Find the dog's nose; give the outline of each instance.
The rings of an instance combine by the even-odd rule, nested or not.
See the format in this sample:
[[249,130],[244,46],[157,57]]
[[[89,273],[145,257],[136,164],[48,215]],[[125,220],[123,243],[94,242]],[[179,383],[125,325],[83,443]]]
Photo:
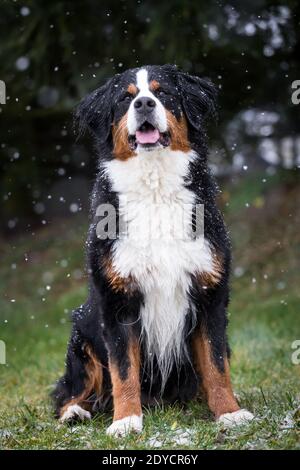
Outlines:
[[134,106],[137,112],[142,113],[148,113],[152,112],[156,105],[155,101],[152,98],[148,97],[140,97],[142,98],[138,98],[134,103]]

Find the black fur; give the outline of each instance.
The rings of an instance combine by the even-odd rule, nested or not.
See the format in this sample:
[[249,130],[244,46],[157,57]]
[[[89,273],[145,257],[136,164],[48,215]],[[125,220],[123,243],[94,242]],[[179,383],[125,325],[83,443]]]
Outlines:
[[[150,79],[158,80],[165,92],[158,96],[162,103],[168,109],[178,118],[184,113],[188,123],[189,140],[198,157],[190,166],[189,189],[194,192],[198,203],[203,203],[205,207],[205,237],[224,259],[224,270],[221,281],[215,288],[203,289],[199,283],[194,282],[190,291],[190,303],[195,306],[197,313],[196,325],[192,323],[191,314],[187,315],[186,326],[186,345],[188,354],[179,371],[174,367],[167,381],[162,397],[169,402],[188,400],[195,396],[200,378],[192,367],[191,340],[193,331],[197,328],[205,328],[211,341],[215,364],[220,371],[224,371],[224,355],[228,349],[226,334],[226,311],[229,295],[230,245],[222,217],[215,203],[217,189],[207,166],[207,148],[204,121],[209,114],[214,115],[216,110],[214,87],[209,81],[183,73],[173,66],[147,66]],[[108,351],[117,363],[122,378],[126,378],[128,369],[127,348],[130,334],[140,335],[141,327],[139,317],[140,308],[144,301],[143,296],[138,290],[128,294],[113,291],[101,267],[100,260],[108,256],[114,242],[113,240],[99,240],[96,235],[96,225],[99,219],[96,215],[96,209],[102,203],[113,203],[117,209],[118,195],[112,191],[109,180],[103,173],[99,172],[95,182],[91,200],[91,222],[87,243],[88,268],[90,273],[89,294],[87,302],[73,313],[73,327],[67,355],[66,372],[59,382],[53,394],[55,401],[57,414],[62,406],[83,390],[85,377],[85,360],[84,345],[89,344],[103,365],[104,375],[104,394],[101,401],[96,401],[95,397],[90,397],[95,409],[102,408],[109,403],[111,385],[108,370]],[[80,130],[90,129],[96,138],[100,162],[112,159],[112,141],[111,124],[119,121],[126,112],[130,103],[127,92],[128,84],[134,81],[136,70],[130,70],[122,74],[117,75],[100,88],[84,99],[77,109]],[[159,372],[151,376],[142,344],[142,366],[141,374],[142,394],[144,401],[150,403],[160,397],[162,379]]]

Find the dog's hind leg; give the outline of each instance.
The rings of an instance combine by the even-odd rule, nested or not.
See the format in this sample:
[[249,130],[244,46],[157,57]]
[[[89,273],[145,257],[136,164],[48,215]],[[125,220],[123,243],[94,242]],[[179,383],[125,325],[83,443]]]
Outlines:
[[54,400],[56,409],[56,416],[63,422],[69,422],[75,420],[91,419],[91,412],[94,401],[101,396],[102,392],[103,374],[102,365],[91,346],[81,338],[79,333],[74,327],[73,330],[67,353],[66,368],[65,374],[58,382],[52,396]]

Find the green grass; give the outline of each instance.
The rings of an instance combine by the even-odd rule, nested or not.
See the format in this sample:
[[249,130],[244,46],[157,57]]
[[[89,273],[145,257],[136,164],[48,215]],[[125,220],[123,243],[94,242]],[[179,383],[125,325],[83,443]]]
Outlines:
[[[291,359],[293,340],[300,339],[299,316],[300,299],[299,294],[299,210],[297,206],[300,190],[290,182],[278,185],[278,179],[266,185],[261,183],[261,176],[237,184],[224,193],[227,202],[226,219],[232,233],[234,255],[232,300],[229,308],[230,322],[229,335],[232,348],[232,380],[242,406],[254,412],[257,418],[252,424],[231,430],[225,430],[215,424],[206,405],[198,401],[191,402],[184,410],[180,405],[145,410],[145,428],[142,434],[117,441],[105,435],[105,429],[112,419],[110,415],[98,415],[89,423],[69,427],[54,420],[48,396],[54,382],[63,373],[65,352],[70,327],[69,312],[86,298],[86,278],[84,274],[84,244],[86,224],[79,216],[51,227],[46,227],[33,235],[24,236],[8,242],[3,240],[0,247],[1,265],[0,283],[2,290],[0,305],[0,339],[6,342],[7,365],[0,365],[0,448],[33,449],[147,449],[154,445],[162,449],[291,449],[300,448],[300,392],[299,388],[300,366],[293,365]],[[281,191],[281,198],[276,192]]]

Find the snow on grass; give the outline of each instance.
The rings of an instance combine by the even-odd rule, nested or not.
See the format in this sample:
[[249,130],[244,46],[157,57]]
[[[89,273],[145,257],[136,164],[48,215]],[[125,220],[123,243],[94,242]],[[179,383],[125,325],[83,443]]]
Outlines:
[[179,448],[184,447],[192,447],[195,443],[195,434],[196,434],[195,430],[190,428],[184,429],[179,428],[175,430],[169,429],[165,429],[165,431],[160,431],[155,433],[153,437],[146,441],[146,446],[150,448],[160,448],[164,446],[170,446],[171,449],[175,447]]

